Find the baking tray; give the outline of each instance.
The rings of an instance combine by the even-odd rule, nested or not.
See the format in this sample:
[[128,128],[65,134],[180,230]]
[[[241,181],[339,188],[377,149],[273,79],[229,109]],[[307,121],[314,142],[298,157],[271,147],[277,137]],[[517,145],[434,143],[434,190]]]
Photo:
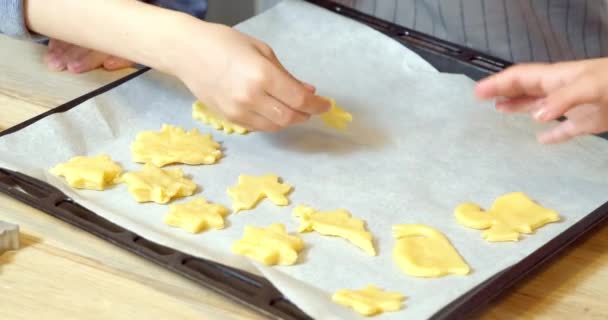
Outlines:
[[[16,199],[138,255],[251,308],[273,319],[297,320],[312,319],[286,298],[265,278],[201,258],[195,257],[150,241],[101,217],[75,202],[53,186],[15,171],[0,168],[0,191]],[[508,67],[511,63],[468,48],[450,43],[325,0],[307,0],[310,2],[342,15],[363,23],[393,38],[420,55],[441,72],[462,73],[476,80]],[[475,312],[520,280],[561,252],[576,240],[608,222],[608,206],[607,202],[521,261],[484,282],[436,312],[430,319],[462,319]],[[54,113],[67,111],[96,96],[114,88],[148,71],[144,68],[126,77],[109,84],[42,114],[1,132],[0,137],[20,130]]]

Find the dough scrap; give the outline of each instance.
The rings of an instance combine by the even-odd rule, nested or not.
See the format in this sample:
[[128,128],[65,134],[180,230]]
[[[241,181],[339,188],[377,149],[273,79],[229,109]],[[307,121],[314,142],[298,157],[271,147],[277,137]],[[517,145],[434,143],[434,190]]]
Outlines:
[[183,177],[183,172],[181,168],[176,168],[165,170],[159,168],[151,164],[145,164],[140,172],[130,172],[123,175],[123,181],[127,184],[129,192],[137,202],[152,202],[164,204],[175,198],[189,196],[193,194],[196,188],[196,184],[191,180]]
[[232,248],[233,253],[247,256],[267,265],[292,265],[296,263],[298,257],[298,253],[304,248],[304,243],[301,238],[287,234],[286,230],[284,225],[275,223],[265,228],[261,228],[249,226],[245,226],[243,238],[233,243]]
[[291,191],[292,187],[287,184],[279,182],[279,178],[275,175],[271,174],[260,176],[240,175],[236,186],[227,188],[227,192],[233,201],[233,208],[235,212],[251,209],[257,205],[262,199],[266,197],[274,204],[278,206],[284,206],[289,204],[289,199],[285,196]]
[[332,296],[332,300],[337,303],[351,308],[362,315],[369,316],[377,315],[384,312],[393,311],[398,311],[402,308],[402,304],[406,297],[400,293],[396,292],[387,292],[373,285],[369,285],[359,290],[351,290],[343,289],[339,290]]
[[352,218],[350,213],[346,210],[342,209],[331,211],[319,211],[307,206],[300,205],[294,208],[293,215],[300,219],[300,225],[298,231],[299,233],[314,231],[327,236],[337,236],[345,239],[362,249],[366,254],[373,256],[377,255],[374,247],[372,234],[365,229],[365,222],[357,218]]
[[83,189],[96,190],[100,191],[105,189],[112,185],[120,182],[120,176],[122,173],[122,168],[116,163],[106,154],[102,154],[94,157],[88,157],[78,156],[71,159],[68,162],[59,164],[50,170],[53,175],[65,177],[68,184],[72,187],[79,189]]
[[213,164],[222,156],[222,152],[218,143],[213,140],[210,134],[201,134],[195,129],[188,132],[181,128],[164,124],[159,132],[151,131],[144,131],[139,133],[131,146],[132,157],[135,162],[142,163],[149,163],[159,167],[175,163],[182,163],[191,165],[208,164]]
[[528,234],[548,223],[559,221],[560,217],[558,213],[550,209],[545,208],[537,204],[525,194],[521,192],[514,192],[503,195],[496,199],[489,211],[484,211],[481,207],[473,203],[464,203],[458,206],[455,210],[455,215],[458,222],[467,227],[477,229],[487,229],[482,233],[482,237],[490,242],[511,241],[518,241],[522,232]]
[[416,224],[393,225],[393,235],[397,240],[393,250],[393,258],[402,271],[412,276],[419,277],[440,277],[449,274],[454,274],[465,275],[470,272],[470,268],[452,245],[445,235],[433,228],[425,225]]
[[346,129],[348,123],[352,122],[353,118],[352,115],[337,105],[334,99],[328,99],[331,104],[330,110],[320,115],[323,122],[329,127],[337,129],[342,130]]
[[240,134],[244,134],[248,133],[248,130],[240,126],[230,122],[222,117],[216,114],[210,110],[200,101],[196,101],[193,105],[193,109],[192,114],[193,118],[211,126],[217,130],[225,131],[223,132],[230,134],[234,132]]
[[187,203],[181,204],[175,204],[170,206],[169,213],[164,216],[164,223],[170,226],[181,228],[193,234],[198,233],[206,229],[224,229],[224,218],[228,213],[228,209],[221,205],[208,203],[207,200],[201,197],[202,198],[196,198]]

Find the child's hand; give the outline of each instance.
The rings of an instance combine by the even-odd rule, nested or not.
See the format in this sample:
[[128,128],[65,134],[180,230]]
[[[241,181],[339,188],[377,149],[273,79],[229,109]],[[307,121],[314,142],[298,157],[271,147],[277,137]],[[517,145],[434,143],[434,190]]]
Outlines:
[[316,95],[314,87],[300,81],[290,74],[280,63],[269,46],[262,42],[228,27],[206,23],[194,22],[187,27],[188,33],[175,35],[179,42],[181,48],[178,53],[181,57],[173,64],[167,61],[169,71],[181,79],[197,98],[225,116],[229,120],[253,130],[266,131],[275,131],[287,126],[308,120],[311,115],[322,113],[329,110],[330,102]]
[[60,71],[67,70],[74,73],[78,73],[87,72],[102,67],[107,70],[117,70],[133,66],[132,62],[124,59],[81,47],[55,39],[50,39],[48,49],[44,57],[44,61],[51,70],[56,71]]
[[559,63],[555,64],[532,64],[515,66],[481,81],[477,85],[475,91],[476,96],[482,99],[499,98],[495,108],[504,112],[526,112],[531,114],[533,118],[540,122],[547,122],[564,116],[568,118],[554,127],[538,135],[538,140],[542,143],[555,143],[562,142],[579,135],[600,133],[608,131],[608,58]]

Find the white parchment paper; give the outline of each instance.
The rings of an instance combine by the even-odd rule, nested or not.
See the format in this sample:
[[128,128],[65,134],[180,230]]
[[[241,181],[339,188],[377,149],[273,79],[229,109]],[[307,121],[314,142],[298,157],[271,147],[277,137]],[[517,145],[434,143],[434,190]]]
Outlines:
[[[288,1],[271,11],[245,23],[240,28],[270,42],[290,70],[350,111],[356,119],[345,133],[329,130],[316,121],[274,134],[225,135],[192,120],[190,107],[195,98],[176,79],[151,71],[65,113],[52,115],[18,132],[0,139],[0,166],[19,171],[51,183],[98,214],[153,241],[264,276],[309,315],[317,319],[359,319],[351,310],[330,302],[331,294],[340,288],[358,288],[371,284],[408,295],[403,311],[381,315],[378,319],[425,319],[473,287],[526,256],[605,202],[608,191],[608,143],[600,138],[586,136],[558,146],[540,146],[533,135],[541,128],[524,116],[508,116],[497,113],[491,106],[478,103],[472,96],[473,82],[464,76],[436,73],[408,50],[362,26],[299,1]],[[295,187],[289,207],[277,207],[264,200],[255,210],[229,215],[226,229],[194,235],[163,225],[162,218],[169,206],[135,203],[123,184],[102,192],[73,190],[47,172],[49,168],[74,156],[108,153],[127,170],[137,170],[142,166],[131,161],[129,147],[138,131],[159,129],[165,123],[210,133],[225,147],[225,157],[215,166],[181,166],[203,190],[199,194],[213,202],[231,206],[225,189],[235,184],[239,174],[276,173]],[[265,226],[279,221],[294,233],[298,223],[290,211],[298,203],[321,209],[346,208],[355,216],[364,219],[374,236],[379,255],[371,258],[349,242],[312,233],[302,234],[307,246],[296,266],[267,267],[230,253],[231,242],[241,238],[244,225]],[[488,243],[480,238],[480,231],[464,228],[456,223],[452,211],[462,201],[474,201],[487,208],[497,196],[514,191],[523,191],[547,207],[557,210],[564,218],[515,243]],[[392,224],[421,223],[438,228],[446,235],[473,269],[470,276],[448,276],[437,279],[413,278],[403,274],[392,261]],[[345,42],[335,30],[353,30]],[[318,27],[326,31],[317,37],[311,33]],[[373,41],[375,48],[365,49]]]

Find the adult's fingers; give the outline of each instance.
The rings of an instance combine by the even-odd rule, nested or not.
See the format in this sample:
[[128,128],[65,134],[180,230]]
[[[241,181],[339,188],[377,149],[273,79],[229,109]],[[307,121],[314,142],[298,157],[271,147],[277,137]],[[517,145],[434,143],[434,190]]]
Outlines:
[[103,66],[105,69],[110,71],[122,69],[130,67],[131,67],[135,64],[132,61],[118,57],[112,56],[109,57],[109,58],[104,61]]
[[502,112],[511,113],[528,112],[532,111],[538,107],[538,103],[541,98],[535,97],[525,96],[520,97],[510,98],[501,100],[496,102],[496,109]]
[[551,66],[540,64],[524,64],[520,65],[516,65],[482,80],[476,85],[474,93],[479,98],[485,100],[500,97],[535,96],[540,96],[545,93],[542,86],[542,78],[548,71]]
[[602,100],[603,93],[596,79],[589,76],[582,76],[553,92],[540,102],[541,106],[533,115],[536,120],[543,122],[554,120],[560,117],[573,108],[585,104],[601,104],[606,101],[599,101]]
[[287,127],[287,126],[303,122],[309,119],[310,115],[293,109],[273,97],[267,95],[259,100],[259,104],[251,111],[253,111],[269,120],[280,127]]
[[78,59],[67,63],[67,67],[69,71],[75,73],[79,73],[86,72],[91,70],[96,69],[103,65],[104,61],[108,58],[109,55],[95,51],[89,51],[88,53],[82,56]]
[[552,144],[564,142],[572,138],[585,133],[575,122],[570,120],[566,120],[547,130],[537,135],[537,139],[540,143],[547,144]]

